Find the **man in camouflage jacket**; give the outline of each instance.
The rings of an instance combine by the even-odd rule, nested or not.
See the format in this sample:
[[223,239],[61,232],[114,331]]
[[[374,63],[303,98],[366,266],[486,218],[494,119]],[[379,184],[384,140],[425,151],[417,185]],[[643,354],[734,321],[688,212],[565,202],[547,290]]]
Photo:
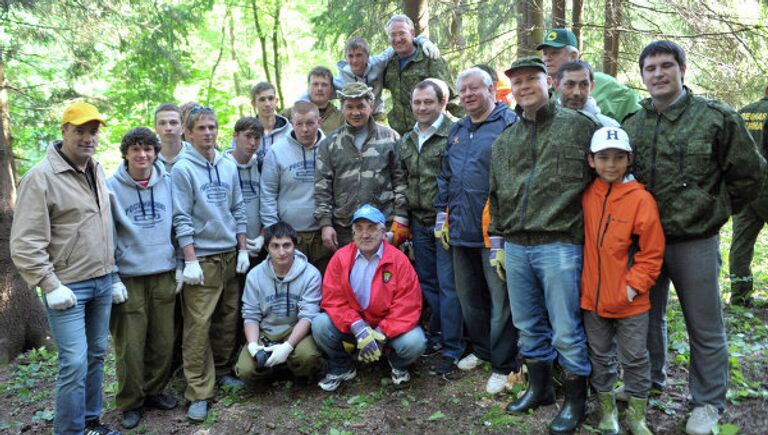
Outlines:
[[389,126],[402,135],[411,130],[416,121],[410,107],[411,93],[416,84],[430,77],[442,80],[448,84],[450,93],[448,106],[448,111],[458,118],[464,116],[464,110],[456,103],[457,97],[447,63],[442,58],[434,59],[428,57],[422,50],[418,50],[414,42],[415,32],[413,23],[410,18],[402,15],[396,15],[391,18],[387,24],[387,30],[391,45],[396,55],[390,58],[384,74],[384,88],[388,89],[392,96],[392,108],[388,115]]
[[686,433],[710,433],[725,406],[728,376],[728,350],[721,308],[719,284],[719,230],[732,213],[740,211],[756,197],[760,190],[765,171],[765,161],[758,151],[738,113],[722,102],[695,96],[683,83],[686,67],[684,50],[671,41],[654,41],[643,49],[639,61],[643,81],[651,96],[641,102],[642,109],[626,119],[622,124],[635,151],[634,175],[656,199],[667,243],[662,271],[655,286],[650,289],[651,310],[649,318],[648,345],[651,362],[651,381],[656,388],[664,388],[666,380],[664,368],[666,353],[666,312],[670,279],[674,284],[686,322],[690,345],[690,390],[694,409],[686,426]]
[[323,244],[334,250],[352,241],[351,222],[354,211],[367,202],[382,211],[390,222],[396,221],[407,226],[407,202],[405,197],[406,181],[399,162],[398,145],[399,135],[390,128],[377,124],[371,116],[374,98],[371,88],[363,83],[349,83],[339,92],[345,124],[322,141],[318,147],[315,177],[315,217],[322,229]]

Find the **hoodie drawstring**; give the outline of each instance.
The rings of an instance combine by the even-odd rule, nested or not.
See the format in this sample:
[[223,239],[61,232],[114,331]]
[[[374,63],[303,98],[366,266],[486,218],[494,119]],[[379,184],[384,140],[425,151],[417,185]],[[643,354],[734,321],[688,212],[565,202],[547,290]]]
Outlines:
[[140,206],[142,211],[142,214],[145,218],[146,214],[145,209],[142,199],[140,191],[140,188],[137,186],[135,186],[136,192],[138,197],[139,203]]
[[[241,170],[238,166],[238,178],[241,189],[242,190],[244,189],[244,185],[243,180],[241,174]],[[256,194],[258,192],[256,192],[251,179],[249,179],[248,182],[248,186],[249,186],[252,193]]]
[[154,194],[153,192],[154,186],[151,186],[150,189],[151,204],[152,214],[152,218],[155,219],[156,217],[155,207]]

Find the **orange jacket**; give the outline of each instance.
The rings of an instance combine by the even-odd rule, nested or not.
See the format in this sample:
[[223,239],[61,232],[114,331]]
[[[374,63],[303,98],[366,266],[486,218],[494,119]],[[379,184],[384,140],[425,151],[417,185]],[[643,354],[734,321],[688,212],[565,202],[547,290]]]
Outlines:
[[[597,178],[584,192],[582,198],[585,226],[585,240],[580,304],[582,309],[595,312],[601,317],[614,318],[625,318],[648,311],[650,307],[648,291],[656,281],[663,263],[665,240],[655,200],[639,182],[633,181],[610,185]],[[639,293],[630,304],[627,295],[627,284]],[[630,252],[634,253],[631,259]]]

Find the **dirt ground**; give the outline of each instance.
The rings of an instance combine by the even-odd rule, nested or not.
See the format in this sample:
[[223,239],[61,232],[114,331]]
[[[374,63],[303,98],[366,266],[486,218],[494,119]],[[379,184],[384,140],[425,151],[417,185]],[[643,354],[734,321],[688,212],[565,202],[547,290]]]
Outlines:
[[[512,398],[513,392],[493,397],[484,392],[489,366],[459,373],[451,379],[444,379],[433,374],[437,356],[422,359],[413,367],[413,380],[405,388],[396,388],[390,383],[387,365],[358,366],[358,378],[346,383],[335,393],[324,393],[313,383],[301,388],[293,386],[288,375],[268,385],[257,385],[254,389],[239,393],[220,391],[211,407],[209,419],[203,424],[192,424],[186,418],[184,405],[172,411],[147,410],[139,427],[122,433],[170,434],[344,434],[425,434],[546,433],[546,425],[558,410],[557,405],[544,407],[530,415],[512,416],[504,413],[504,407]],[[22,357],[14,364],[0,368],[0,385],[4,386],[0,395],[0,431],[4,433],[51,433],[55,364],[52,358],[47,372]],[[670,387],[649,406],[649,425],[655,433],[682,433],[688,409],[687,369],[673,362],[677,360],[675,352],[670,352]],[[761,398],[731,399],[721,422],[727,426],[720,433],[768,434],[768,400],[763,393]],[[768,355],[762,346],[761,351],[738,357],[744,379],[758,384],[761,392],[768,390]],[[121,413],[111,406],[115,387],[113,358],[107,361],[105,384],[105,410],[102,420],[118,429]],[[598,418],[594,397],[589,399],[589,417],[578,433],[592,433]],[[178,372],[168,389],[180,399],[184,386],[183,376]],[[754,309],[754,317],[765,324],[768,308]],[[34,381],[19,379],[22,368]],[[18,388],[19,381],[29,383],[29,391]],[[18,387],[8,388],[14,381]],[[523,389],[521,384],[514,391]]]

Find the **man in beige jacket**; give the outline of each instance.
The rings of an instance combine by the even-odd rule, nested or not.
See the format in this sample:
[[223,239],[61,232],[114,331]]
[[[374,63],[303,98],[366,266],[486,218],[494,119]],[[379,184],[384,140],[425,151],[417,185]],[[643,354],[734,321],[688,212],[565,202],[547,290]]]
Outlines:
[[14,263],[29,287],[41,287],[51,330],[59,351],[59,370],[56,385],[56,410],[54,424],[54,434],[118,434],[99,422],[102,406],[103,363],[107,349],[108,327],[112,302],[121,303],[128,297],[125,288],[118,280],[113,285],[112,272],[114,267],[112,225],[109,197],[102,168],[92,157],[97,147],[100,128],[105,123],[95,106],[79,101],[65,110],[61,126],[62,140],[54,142],[48,149],[45,158],[31,169],[21,180],[11,232],[11,252]]

